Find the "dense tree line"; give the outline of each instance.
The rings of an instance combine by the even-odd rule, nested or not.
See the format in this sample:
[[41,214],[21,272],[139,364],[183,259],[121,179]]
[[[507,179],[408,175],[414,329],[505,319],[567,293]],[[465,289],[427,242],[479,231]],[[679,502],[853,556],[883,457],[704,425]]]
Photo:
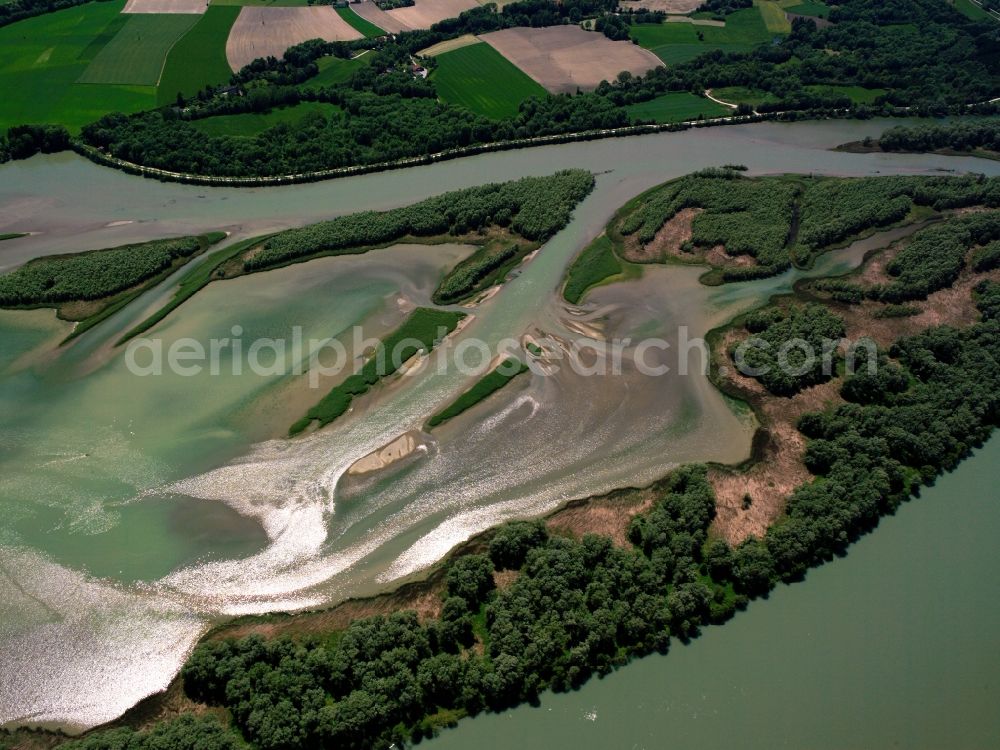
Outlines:
[[991,151],[1000,151],[1000,119],[990,119],[978,121],[955,121],[943,124],[893,127],[885,131],[876,141],[868,139],[864,145],[877,145],[882,151],[910,151],[921,152],[941,150],[968,151],[979,149]]
[[701,12],[709,12],[721,17],[742,9],[753,7],[753,0],[706,0],[697,10]]
[[197,717],[191,714],[182,714],[177,719],[162,723],[146,731],[138,731],[125,727],[103,732],[59,745],[64,750],[238,750],[245,745],[215,717],[210,715]]
[[800,226],[798,240],[809,252],[836,244],[866,229],[891,225],[905,218],[914,205],[930,207],[937,211],[979,205],[1000,206],[1000,180],[979,175],[966,175],[959,177],[871,177],[848,180],[828,179],[811,182],[802,196]]
[[156,276],[172,266],[176,261],[189,258],[224,236],[221,232],[210,235],[192,236],[166,240],[158,240],[74,254],[50,256],[34,259],[11,272],[0,276],[0,306],[55,304],[64,302],[101,299],[126,290]]
[[802,306],[773,307],[747,315],[744,326],[751,335],[748,345],[736,344],[730,351],[742,373],[754,377],[774,395],[790,396],[805,388],[829,380],[836,372],[837,355],[836,348],[845,331],[842,319],[834,314],[824,305],[811,304]]
[[729,255],[749,255],[757,260],[757,266],[732,270],[762,276],[772,275],[790,266],[786,245],[791,224],[794,200],[799,188],[792,182],[770,179],[758,180],[744,178],[736,170],[712,168],[668,183],[648,196],[639,208],[625,217],[618,226],[618,231],[625,236],[634,235],[642,245],[652,242],[661,228],[681,210],[687,208],[704,209],[692,220],[692,246],[706,248],[722,244]]
[[593,189],[594,177],[584,170],[564,170],[547,177],[528,177],[504,183],[494,183],[441,194],[408,206],[382,212],[366,211],[280,233],[265,241],[262,248],[243,263],[247,270],[259,270],[320,253],[347,252],[400,239],[408,235],[422,237],[444,234],[458,235],[492,226],[503,226],[530,240],[544,241],[568,223],[572,210]]
[[9,160],[26,159],[38,153],[55,153],[69,148],[70,138],[68,131],[62,126],[56,125],[18,125],[8,129],[5,135],[0,136],[0,164]]

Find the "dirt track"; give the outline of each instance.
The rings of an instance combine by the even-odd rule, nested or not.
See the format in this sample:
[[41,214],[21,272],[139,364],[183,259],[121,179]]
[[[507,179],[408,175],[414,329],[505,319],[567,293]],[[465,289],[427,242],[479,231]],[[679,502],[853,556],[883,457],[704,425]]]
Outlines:
[[627,41],[611,41],[601,34],[585,31],[577,26],[557,26],[545,28],[513,28],[486,34],[480,37],[551,93],[574,93],[577,89],[592,90],[603,80],[614,80],[620,71],[626,70],[637,76],[663,64],[655,55]]
[[311,39],[320,38],[330,41],[345,41],[363,38],[361,34],[340,17],[331,6],[304,7],[248,7],[242,8],[227,40],[226,53],[230,67],[236,71],[257,58],[271,56],[280,58],[288,47]]

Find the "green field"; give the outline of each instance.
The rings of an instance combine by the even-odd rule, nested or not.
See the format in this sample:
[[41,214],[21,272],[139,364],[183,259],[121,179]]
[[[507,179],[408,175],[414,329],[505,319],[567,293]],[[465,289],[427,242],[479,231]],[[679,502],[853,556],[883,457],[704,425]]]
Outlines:
[[91,3],[46,14],[14,23],[0,29],[0,129],[5,130],[12,125],[49,123],[62,124],[73,131],[109,112],[134,112],[156,106],[155,87],[76,83],[91,61],[128,21],[121,13],[126,0],[114,0],[110,2]]
[[361,17],[349,8],[336,8],[337,13],[351,26],[367,38],[376,38],[381,36],[385,36],[386,32],[382,29],[369,21]]
[[982,7],[968,0],[954,0],[952,4],[964,15],[970,19],[975,20],[981,20],[992,17]]
[[830,8],[823,3],[810,0],[810,1],[790,6],[784,9],[788,12],[799,15],[816,17],[821,18],[827,18],[830,12]]
[[634,119],[662,123],[678,122],[696,119],[702,116],[707,119],[729,115],[732,110],[708,99],[686,92],[664,94],[649,101],[627,106],[626,110]]
[[544,98],[548,95],[544,88],[516,67],[488,44],[481,42],[444,53],[436,57],[438,66],[431,77],[440,98],[445,101],[494,119],[514,118],[522,101],[532,97]]
[[207,85],[217,85],[227,82],[232,74],[226,56],[226,43],[231,29],[240,11],[239,6],[210,6],[198,22],[172,48],[166,59],[158,91],[158,104],[173,103],[179,91],[186,96],[192,96]]
[[707,52],[718,49],[727,52],[746,52],[774,37],[775,33],[769,31],[759,6],[738,11],[727,16],[725,27],[700,26],[684,23],[638,24],[632,27],[631,35],[642,47],[651,51],[667,64],[674,64],[689,61]]
[[200,19],[200,15],[184,14],[132,14],[124,17],[128,20],[111,40],[98,52],[79,79],[79,83],[121,84],[157,86],[167,54],[177,41]]
[[267,113],[248,113],[218,116],[192,121],[193,126],[207,135],[218,136],[226,135],[244,137],[253,137],[281,123],[297,123],[310,114],[318,112],[328,117],[340,111],[338,107],[329,103],[313,102],[303,102],[297,105],[273,110]]
[[368,64],[373,57],[366,52],[357,57],[350,59],[346,59],[329,56],[320,58],[317,62],[320,72],[300,85],[306,87],[327,86],[346,82],[354,72]]

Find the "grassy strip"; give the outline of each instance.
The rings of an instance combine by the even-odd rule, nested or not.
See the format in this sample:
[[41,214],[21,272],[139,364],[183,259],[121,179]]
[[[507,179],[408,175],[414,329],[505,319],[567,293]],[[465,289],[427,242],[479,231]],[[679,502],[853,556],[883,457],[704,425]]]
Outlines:
[[623,268],[615,254],[611,240],[606,234],[602,234],[589,245],[574,261],[569,268],[563,292],[564,299],[573,304],[578,304],[586,292],[592,287],[622,272]]
[[365,363],[359,372],[352,374],[342,383],[334,388],[316,405],[290,427],[289,434],[295,435],[307,428],[314,420],[325,426],[346,412],[355,396],[363,394],[382,379],[396,372],[400,366],[421,351],[430,351],[444,336],[453,331],[466,314],[418,307],[395,331],[383,338],[377,350]]
[[28,236],[28,233],[19,233],[15,232],[13,233],[6,233],[0,234],[0,241],[15,239],[23,237]]
[[527,364],[514,357],[508,357],[497,367],[481,379],[446,408],[432,416],[428,422],[428,426],[432,428],[441,424],[459,415],[482,401],[509,383],[515,378],[529,369]]
[[248,248],[265,238],[255,237],[237,243],[216,253],[212,259],[193,268],[180,280],[177,291],[167,304],[124,334],[115,344],[120,345],[151,328],[165,318],[174,310],[213,280],[219,277],[216,273],[221,266]]
[[532,250],[538,247],[538,243],[521,243],[503,238],[498,238],[488,242],[466,259],[457,264],[445,277],[434,292],[432,299],[435,304],[451,304],[462,301],[503,280],[512,269]]
[[349,8],[341,8],[337,7],[336,11],[340,17],[352,27],[366,38],[375,38],[385,36],[386,32],[375,24],[363,18]]

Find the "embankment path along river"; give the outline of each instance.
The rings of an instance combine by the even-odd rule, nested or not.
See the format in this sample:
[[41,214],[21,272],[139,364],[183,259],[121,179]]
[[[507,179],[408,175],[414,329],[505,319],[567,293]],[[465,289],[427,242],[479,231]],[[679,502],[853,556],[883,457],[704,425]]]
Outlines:
[[[305,393],[293,376],[136,378],[125,366],[122,353],[106,347],[172,290],[169,281],[59,351],[53,345],[59,324],[38,313],[0,313],[0,341],[32,365],[0,371],[0,419],[4,452],[0,457],[1,654],[0,722],[53,722],[79,727],[106,721],[168,682],[201,631],[230,614],[319,605],[387,588],[424,570],[459,541],[503,519],[543,513],[572,498],[653,479],[675,463],[698,460],[738,461],[748,454],[752,425],[733,413],[703,377],[669,378],[654,384],[627,366],[622,377],[533,376],[458,418],[430,440],[426,453],[397,472],[342,492],[339,479],[353,462],[414,428],[468,386],[470,379],[454,371],[439,377],[426,370],[378,391],[329,428],[295,440],[274,439],[273,425],[297,419]],[[752,173],[803,172],[856,175],[971,170],[1000,174],[1000,163],[936,156],[836,153],[827,149],[896,123],[840,121],[736,126],[507,152],[323,183],[261,189],[210,188],[160,183],[98,167],[69,153],[0,166],[0,230],[39,232],[0,246],[0,265],[6,268],[40,255],[227,228],[232,240],[364,209],[404,205],[447,190],[581,166],[598,174],[597,187],[566,227],[475,313],[477,317],[450,345],[475,337],[491,344],[532,331],[567,339],[570,313],[556,295],[566,265],[601,229],[619,205],[648,187],[703,167],[743,162]],[[445,246],[385,249],[352,258],[328,258],[209,286],[151,331],[166,341],[227,336],[238,325],[246,338],[284,336],[296,324],[309,336],[338,335],[359,324],[368,332],[388,329],[413,305],[426,304],[443,270],[466,249]],[[651,268],[635,294],[625,284],[600,289],[586,307],[616,306],[601,323],[605,334],[672,335],[684,324],[694,336],[795,282],[795,273],[762,282],[710,289],[697,284],[699,269]]]

